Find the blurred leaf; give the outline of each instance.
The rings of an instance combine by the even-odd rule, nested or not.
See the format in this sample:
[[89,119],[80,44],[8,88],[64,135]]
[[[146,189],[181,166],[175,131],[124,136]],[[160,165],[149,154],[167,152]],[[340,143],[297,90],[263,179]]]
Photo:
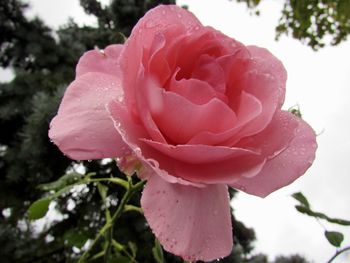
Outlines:
[[325,235],[329,243],[336,247],[340,247],[342,242],[344,239],[344,237],[342,233],[334,231],[325,231]]
[[102,199],[104,205],[106,203],[106,199],[108,190],[108,187],[100,183],[98,183],[97,186],[99,193]]
[[28,218],[31,220],[36,220],[41,218],[45,216],[48,210],[50,202],[51,202],[51,198],[43,198],[36,201],[29,207],[28,212]]
[[162,248],[158,240],[159,239],[155,239],[155,244],[153,248],[152,247],[152,252],[153,256],[157,263],[163,263],[164,261],[164,256]]
[[301,192],[297,192],[297,193],[292,194],[292,197],[298,201],[303,205],[308,208],[310,208],[310,207],[309,203],[307,199]]
[[80,249],[80,248],[84,246],[84,245],[88,239],[89,238],[87,234],[80,230],[76,229],[70,229],[64,233],[64,239],[67,245],[71,247],[75,246],[76,247]]
[[114,248],[116,251],[116,252],[120,252],[120,251],[124,250],[124,246],[115,240],[113,238],[112,243],[112,244]]
[[78,173],[70,173],[64,175],[57,180],[56,181],[44,184],[41,184],[37,187],[40,189],[46,191],[57,191],[69,185],[75,184],[76,183],[80,180],[85,177],[85,175]]
[[135,243],[129,241],[128,244],[129,247],[132,254],[132,257],[135,258],[137,253],[137,247]]
[[298,205],[296,205],[295,208],[301,213],[317,218],[323,219],[331,223],[347,226],[350,226],[350,221],[336,218],[331,218],[324,214],[319,212],[315,212],[313,211],[309,208],[304,206]]

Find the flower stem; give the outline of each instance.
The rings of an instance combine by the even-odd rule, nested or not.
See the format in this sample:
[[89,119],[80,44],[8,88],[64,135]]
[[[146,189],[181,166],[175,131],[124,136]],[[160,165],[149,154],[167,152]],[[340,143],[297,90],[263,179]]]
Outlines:
[[348,250],[350,250],[350,246],[346,247],[342,249],[337,251],[327,262],[327,263],[331,263],[335,258],[344,252]]
[[[84,252],[80,258],[79,257],[78,263],[82,263],[86,262],[88,257],[91,250],[104,235],[106,237],[108,242],[107,249],[105,250],[106,254],[109,254],[110,250],[110,246],[112,238],[113,225],[117,221],[124,211],[126,205],[133,195],[140,190],[144,186],[145,182],[146,181],[141,181],[135,184],[132,183],[130,179],[128,182],[124,181],[125,180],[119,179],[123,181],[122,186],[127,186],[126,191],[116,211],[113,215],[110,220],[107,220],[106,224],[102,227],[96,236],[89,248]],[[117,178],[112,178],[115,179]]]

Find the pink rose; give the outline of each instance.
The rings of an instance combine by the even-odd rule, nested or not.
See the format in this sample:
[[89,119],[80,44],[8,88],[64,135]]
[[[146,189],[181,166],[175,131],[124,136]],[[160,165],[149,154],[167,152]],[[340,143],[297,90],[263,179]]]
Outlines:
[[138,169],[139,176],[148,180],[143,193],[141,203],[147,221],[165,249],[188,260],[211,260],[228,255],[232,247],[232,233],[227,185],[254,195],[263,197],[278,189],[291,183],[305,172],[314,160],[316,147],[315,134],[308,124],[288,112],[281,110],[285,94],[286,72],[281,62],[265,49],[253,46],[245,46],[210,27],[205,27],[189,12],[176,6],[159,6],[148,12],[137,24],[124,45],[111,45],[102,52],[94,50],[86,52],[79,61],[76,71],[76,78],[67,89],[56,117],[52,120],[49,135],[55,144],[70,158],[84,160],[111,157],[119,157],[121,169]]

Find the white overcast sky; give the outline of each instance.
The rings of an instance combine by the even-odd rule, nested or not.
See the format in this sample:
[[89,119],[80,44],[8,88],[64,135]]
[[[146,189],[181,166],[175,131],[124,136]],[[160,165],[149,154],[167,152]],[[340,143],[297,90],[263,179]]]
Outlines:
[[[209,25],[236,39],[245,44],[252,44],[268,48],[273,53],[282,60],[288,72],[287,93],[285,108],[299,104],[304,118],[308,122],[313,126],[317,133],[323,132],[318,138],[319,146],[314,164],[307,173],[293,184],[272,194],[268,198],[262,199],[242,193],[233,202],[236,217],[255,230],[257,237],[255,252],[267,253],[272,260],[278,254],[288,255],[294,253],[299,253],[316,263],[325,262],[333,255],[335,251],[323,236],[323,229],[315,220],[300,214],[294,208],[295,201],[289,196],[294,192],[301,191],[308,197],[314,209],[326,213],[331,216],[350,220],[350,118],[350,40],[336,47],[328,47],[316,52],[297,41],[284,36],[277,43],[274,39],[275,34],[274,29],[278,21],[283,1],[269,0],[264,0],[259,8],[262,14],[258,17],[251,16],[245,5],[225,0],[180,0],[178,4],[187,4],[192,12],[201,20],[204,25]],[[30,0],[32,8],[27,14],[31,16],[37,15],[43,18],[47,24],[55,28],[67,22],[67,18],[71,17],[80,24],[96,25],[96,20],[82,11],[78,0]],[[326,225],[329,230],[341,230],[346,236],[343,245],[350,245],[350,227],[342,228],[331,225]],[[350,255],[345,255],[335,260],[336,263],[350,262]],[[9,76],[8,72],[0,71],[1,79],[5,79]],[[110,0],[103,0],[107,4]]]

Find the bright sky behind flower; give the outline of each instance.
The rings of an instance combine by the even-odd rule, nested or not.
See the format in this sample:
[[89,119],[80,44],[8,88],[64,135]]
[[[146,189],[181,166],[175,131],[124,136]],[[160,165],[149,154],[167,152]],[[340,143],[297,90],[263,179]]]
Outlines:
[[[242,193],[233,202],[237,218],[256,231],[257,239],[255,251],[268,254],[270,259],[279,254],[287,255],[294,253],[302,254],[314,262],[325,262],[334,254],[334,250],[324,237],[322,227],[314,220],[297,212],[294,208],[295,202],[290,196],[293,192],[301,191],[307,196],[313,208],[334,217],[338,217],[350,220],[350,106],[350,62],[349,58],[350,40],[336,47],[328,47],[316,52],[289,37],[283,36],[279,42],[274,41],[275,34],[274,28],[277,24],[282,6],[282,1],[264,0],[260,6],[261,16],[251,16],[245,4],[238,4],[234,1],[222,0],[180,0],[178,4],[186,4],[204,25],[209,25],[247,45],[252,44],[267,48],[283,62],[288,72],[287,95],[284,107],[286,109],[297,104],[300,106],[304,119],[319,133],[323,132],[318,138],[319,147],[314,165],[298,180],[293,184],[272,194],[264,199]],[[38,0],[30,0],[32,9],[27,12],[29,16],[38,15],[49,25],[56,29],[67,22],[67,17],[72,17],[79,24],[96,25],[96,19],[85,14],[79,4],[78,0],[62,0],[58,1]],[[343,245],[350,245],[350,228],[339,228],[326,225],[329,230],[342,230],[346,237]],[[0,71],[0,80],[9,79],[10,75],[8,71]],[[350,262],[350,255],[337,258],[334,262]],[[106,4],[110,0],[101,0]]]

